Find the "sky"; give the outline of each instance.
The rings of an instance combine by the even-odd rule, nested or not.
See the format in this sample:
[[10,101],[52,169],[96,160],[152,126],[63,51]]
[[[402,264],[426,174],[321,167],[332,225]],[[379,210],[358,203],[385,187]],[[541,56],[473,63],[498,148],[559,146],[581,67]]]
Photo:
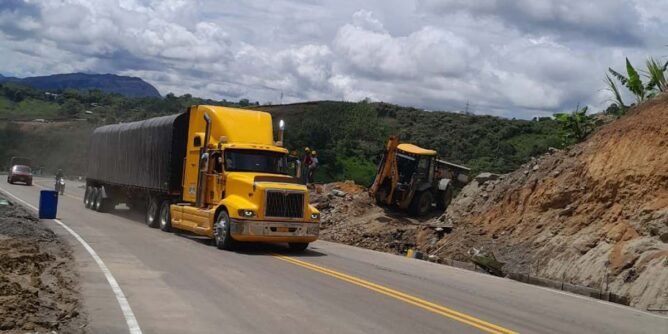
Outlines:
[[189,94],[206,98],[236,100],[245,98],[262,103],[285,103],[315,100],[382,101],[432,110],[461,111],[519,118],[549,115],[587,105],[598,111],[612,102],[604,82],[607,67],[623,70],[625,56],[640,67],[648,56],[668,60],[668,1],[644,0],[475,0],[262,0],[0,0],[0,74],[20,77],[74,72],[119,74],[140,77],[152,84],[163,94]]

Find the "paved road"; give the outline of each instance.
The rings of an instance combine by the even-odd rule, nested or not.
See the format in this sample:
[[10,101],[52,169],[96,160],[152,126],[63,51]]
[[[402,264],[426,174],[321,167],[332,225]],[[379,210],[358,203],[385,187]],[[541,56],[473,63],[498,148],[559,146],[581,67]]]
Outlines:
[[[122,209],[106,214],[86,210],[80,201],[84,191],[74,182],[68,182],[66,196],[60,198],[58,219],[78,234],[94,249],[121,287],[143,333],[510,333],[668,333],[668,318],[617,305],[463,270],[323,241],[315,242],[307,253],[301,255],[290,253],[283,246],[261,245],[248,246],[237,252],[220,251],[204,242],[146,227],[139,216]],[[128,326],[115,295],[98,265],[80,243],[68,232],[54,221],[46,221],[73,246],[81,278],[85,309],[89,315],[91,333],[128,333]],[[40,187],[51,187],[51,180],[36,179],[36,186],[0,184],[0,190],[6,191],[36,207]]]

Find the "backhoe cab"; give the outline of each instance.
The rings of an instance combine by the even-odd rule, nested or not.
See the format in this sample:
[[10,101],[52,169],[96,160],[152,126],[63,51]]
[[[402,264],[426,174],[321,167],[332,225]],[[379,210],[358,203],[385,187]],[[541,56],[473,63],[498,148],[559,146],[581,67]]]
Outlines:
[[423,216],[431,210],[434,204],[441,210],[445,210],[452,200],[454,187],[465,185],[468,181],[467,173],[469,168],[438,159],[436,151],[422,148],[412,144],[399,144],[399,136],[391,136],[386,144],[384,153],[380,162],[375,180],[370,189],[370,193],[379,205],[395,205],[402,209],[407,209],[414,215]]

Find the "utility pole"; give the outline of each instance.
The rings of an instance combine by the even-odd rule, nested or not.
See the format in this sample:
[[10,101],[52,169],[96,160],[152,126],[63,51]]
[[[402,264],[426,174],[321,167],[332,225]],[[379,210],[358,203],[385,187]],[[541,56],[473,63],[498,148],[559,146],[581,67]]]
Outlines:
[[284,95],[282,90],[281,89],[280,98],[280,105],[284,104],[283,103],[283,97]]
[[465,108],[465,114],[469,114],[469,109],[470,105],[468,100],[467,100]]

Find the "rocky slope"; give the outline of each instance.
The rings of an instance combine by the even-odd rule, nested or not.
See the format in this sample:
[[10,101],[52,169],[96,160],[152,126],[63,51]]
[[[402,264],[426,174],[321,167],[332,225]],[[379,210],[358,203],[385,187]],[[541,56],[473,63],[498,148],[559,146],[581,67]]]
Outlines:
[[604,127],[585,142],[563,151],[555,151],[524,165],[518,171],[497,178],[476,180],[466,187],[438,221],[454,225],[453,232],[433,245],[422,245],[423,250],[447,257],[459,257],[472,247],[485,248],[506,264],[505,270],[540,276],[603,289],[629,297],[632,305],[639,308],[667,309],[668,303],[668,94],[636,107],[626,116]]
[[444,262],[448,260],[470,261],[469,252],[474,248],[493,255],[504,264],[503,272],[526,274],[591,287],[626,297],[633,306],[644,309],[668,309],[668,94],[640,105],[622,118],[604,126],[585,142],[563,150],[553,150],[537,159],[533,159],[514,172],[505,175],[481,174],[462,190],[443,216],[425,220],[413,219],[391,209],[377,207],[364,189],[349,182],[318,186],[311,199],[322,212],[322,239],[398,254],[405,254],[408,249],[417,248],[433,260]]

